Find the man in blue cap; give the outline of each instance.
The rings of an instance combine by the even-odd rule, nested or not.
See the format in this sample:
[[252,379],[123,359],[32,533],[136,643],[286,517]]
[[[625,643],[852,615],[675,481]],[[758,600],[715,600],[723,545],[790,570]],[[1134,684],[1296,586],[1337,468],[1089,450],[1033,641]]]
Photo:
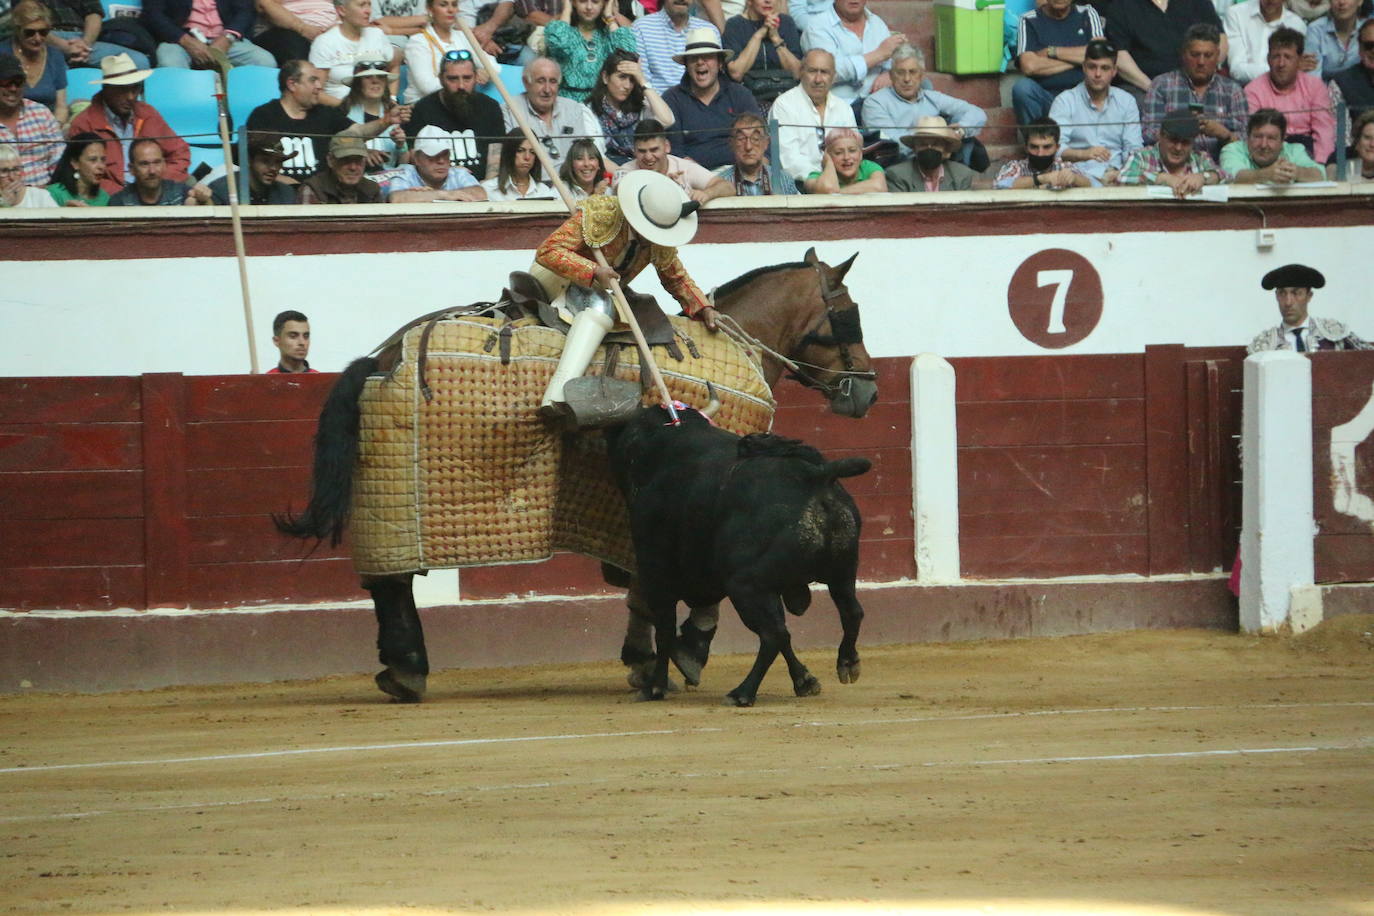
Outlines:
[[1275,350],[1292,350],[1299,352],[1322,350],[1371,350],[1374,346],[1353,334],[1340,321],[1312,316],[1307,312],[1313,290],[1322,288],[1325,283],[1324,276],[1314,268],[1301,264],[1289,264],[1270,271],[1261,279],[1264,290],[1274,290],[1282,320],[1280,324],[1257,335],[1247,348],[1248,353]]

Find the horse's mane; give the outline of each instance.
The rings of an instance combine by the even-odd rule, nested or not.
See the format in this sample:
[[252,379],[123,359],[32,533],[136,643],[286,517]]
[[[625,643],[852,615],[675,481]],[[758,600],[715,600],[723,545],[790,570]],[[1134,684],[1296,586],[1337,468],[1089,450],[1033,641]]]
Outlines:
[[769,433],[756,433],[742,437],[737,446],[737,457],[742,459],[762,457],[785,458],[798,458],[812,464],[823,465],[826,461],[818,450],[798,440]]
[[791,262],[787,263],[756,268],[716,288],[713,295],[717,298],[728,295],[761,276],[774,272],[799,268],[808,268],[812,265],[805,262]]

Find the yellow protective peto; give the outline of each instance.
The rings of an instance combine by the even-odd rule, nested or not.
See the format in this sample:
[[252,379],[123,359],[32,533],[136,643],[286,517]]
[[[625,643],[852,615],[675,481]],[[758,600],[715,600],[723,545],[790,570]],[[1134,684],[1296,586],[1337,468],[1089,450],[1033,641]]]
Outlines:
[[[429,340],[425,371],[434,399],[427,403],[417,384],[416,355],[423,326],[412,327],[404,336],[400,361],[390,376],[369,378],[361,398],[360,452],[353,485],[352,546],[357,572],[376,575],[434,569],[540,561],[559,551],[572,551],[633,570],[633,554],[624,502],[610,475],[602,432],[593,430],[567,436],[551,431],[536,414],[539,399],[558,362],[564,335],[529,319],[512,323],[508,364],[502,365],[499,337],[502,318],[460,317],[436,323]],[[711,334],[701,323],[674,316],[673,325],[694,342],[698,357],[683,345],[681,362],[657,348],[654,357],[674,398],[694,407],[706,406],[708,378],[723,404],[715,419],[720,426],[741,435],[770,429],[775,403],[756,359],[723,334]],[[608,346],[621,346],[615,377],[633,381],[639,378],[637,349],[613,344],[600,348],[589,374],[600,373]],[[652,390],[645,395],[645,404],[657,402]]]

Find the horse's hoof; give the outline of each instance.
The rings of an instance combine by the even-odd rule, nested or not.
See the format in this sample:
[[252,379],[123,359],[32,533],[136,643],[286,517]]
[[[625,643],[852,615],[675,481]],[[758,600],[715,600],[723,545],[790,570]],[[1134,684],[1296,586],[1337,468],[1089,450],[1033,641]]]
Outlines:
[[636,700],[640,702],[649,701],[661,701],[666,699],[668,691],[664,688],[645,686],[638,690],[636,696]]
[[820,681],[813,675],[807,673],[802,679],[794,683],[794,689],[795,695],[799,697],[812,696],[820,694],[822,689]]
[[648,677],[645,672],[637,668],[630,668],[627,672],[627,682],[630,687],[636,689],[642,689],[648,681]]
[[727,694],[723,701],[723,705],[741,708],[748,708],[753,706],[755,702],[755,697],[742,694],[736,691],[732,691],[731,693]]
[[421,674],[397,671],[388,667],[375,675],[374,680],[380,690],[398,702],[405,703],[420,703],[426,691],[426,676]]
[[716,632],[715,628],[705,631],[699,629],[685,620],[679,631],[679,637],[671,657],[689,687],[699,686],[702,671],[709,658],[709,653],[711,642]]
[[856,658],[849,662],[841,661],[837,663],[837,676],[841,683],[847,684],[857,682],[860,676],[860,660]]

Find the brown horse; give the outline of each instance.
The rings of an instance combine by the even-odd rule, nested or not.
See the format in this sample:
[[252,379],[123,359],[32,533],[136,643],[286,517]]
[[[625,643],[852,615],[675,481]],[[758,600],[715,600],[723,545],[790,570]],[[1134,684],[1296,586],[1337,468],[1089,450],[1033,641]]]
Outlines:
[[[788,368],[799,382],[823,393],[836,414],[862,418],[877,398],[877,386],[863,342],[858,309],[842,281],[858,255],[835,267],[826,264],[810,249],[802,261],[753,270],[715,290],[715,307],[762,348],[764,376],[771,388]],[[339,540],[348,519],[352,478],[358,457],[359,398],[368,377],[396,360],[396,354],[384,351],[375,358],[355,359],[332,389],[321,412],[317,433],[311,501],[300,515],[274,518],[279,531],[296,537]],[[375,678],[380,690],[403,702],[417,702],[423,697],[429,668],[421,623],[412,592],[412,572],[382,576],[362,576],[362,586],[371,592],[378,621],[378,656],[385,667]],[[621,659],[631,668],[630,681],[636,685],[653,662],[651,624],[632,579],[622,572],[623,578],[608,574],[608,580],[629,586],[630,622]],[[674,659],[689,683],[697,684],[719,613],[715,605],[694,609],[684,624]]]

